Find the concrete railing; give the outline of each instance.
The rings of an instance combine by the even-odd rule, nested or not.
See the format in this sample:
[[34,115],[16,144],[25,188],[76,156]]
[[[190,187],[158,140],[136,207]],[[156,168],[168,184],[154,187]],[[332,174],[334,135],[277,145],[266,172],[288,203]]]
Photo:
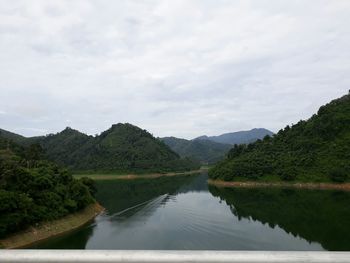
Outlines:
[[140,263],[149,263],[154,262],[161,263],[173,263],[182,262],[193,263],[197,262],[202,263],[224,263],[228,262],[237,263],[261,263],[308,262],[324,262],[341,263],[350,262],[350,252],[293,252],[259,251],[151,251],[117,250],[0,250],[0,262],[3,263],[68,263],[106,263],[117,262]]

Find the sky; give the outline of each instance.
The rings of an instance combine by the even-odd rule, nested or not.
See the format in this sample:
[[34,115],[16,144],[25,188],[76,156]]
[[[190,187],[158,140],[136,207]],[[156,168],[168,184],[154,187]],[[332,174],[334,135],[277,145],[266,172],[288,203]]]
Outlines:
[[0,127],[27,136],[42,135],[58,132],[68,126],[88,134],[98,134],[115,123],[131,123],[147,130],[157,137],[170,136],[192,138],[202,135],[214,135],[259,127],[267,128],[275,132],[287,125],[309,118],[322,105],[347,93],[350,88],[350,0],[255,0],[138,0],[58,0],[0,0]]

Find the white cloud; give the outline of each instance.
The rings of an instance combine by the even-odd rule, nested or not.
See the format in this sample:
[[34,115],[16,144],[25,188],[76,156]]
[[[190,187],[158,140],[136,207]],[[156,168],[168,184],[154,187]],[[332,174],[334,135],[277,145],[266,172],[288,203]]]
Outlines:
[[190,138],[203,134],[214,134],[256,127],[264,127],[276,131],[287,124],[309,117],[322,104],[347,92],[350,82],[350,2],[346,0],[332,1],[321,0],[299,1],[216,1],[212,0],[144,1],[46,1],[42,0],[26,1],[13,0],[0,2],[0,69],[2,109],[11,115],[0,114],[1,127],[14,130],[25,125],[28,129],[22,129],[24,135],[37,135],[39,131],[56,132],[68,125],[91,134],[97,133],[118,122],[131,122],[149,130],[156,136],[171,135]]

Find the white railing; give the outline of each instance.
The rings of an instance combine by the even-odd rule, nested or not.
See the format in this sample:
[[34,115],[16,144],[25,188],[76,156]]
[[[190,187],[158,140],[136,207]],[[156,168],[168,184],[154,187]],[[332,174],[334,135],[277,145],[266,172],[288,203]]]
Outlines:
[[0,262],[3,263],[68,263],[107,263],[117,262],[140,263],[149,263],[153,262],[162,263],[175,263],[179,262],[193,263],[197,262],[202,263],[224,263],[228,262],[237,263],[263,263],[308,262],[320,262],[324,263],[328,262],[337,263],[350,263],[350,252],[292,252],[258,251],[162,251],[106,250],[0,250]]

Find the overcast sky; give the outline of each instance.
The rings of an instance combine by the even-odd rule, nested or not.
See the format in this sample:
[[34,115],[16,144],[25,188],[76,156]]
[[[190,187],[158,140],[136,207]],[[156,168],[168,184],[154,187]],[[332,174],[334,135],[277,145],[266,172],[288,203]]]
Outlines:
[[28,136],[56,133],[68,126],[89,134],[99,133],[118,122],[129,122],[148,130],[156,136],[173,136],[191,138],[204,134],[213,135],[258,127],[263,127],[276,132],[284,126],[310,117],[323,104],[346,93],[350,88],[350,0],[254,1],[218,0],[108,1],[98,0],[36,1],[0,0],[0,127]]

